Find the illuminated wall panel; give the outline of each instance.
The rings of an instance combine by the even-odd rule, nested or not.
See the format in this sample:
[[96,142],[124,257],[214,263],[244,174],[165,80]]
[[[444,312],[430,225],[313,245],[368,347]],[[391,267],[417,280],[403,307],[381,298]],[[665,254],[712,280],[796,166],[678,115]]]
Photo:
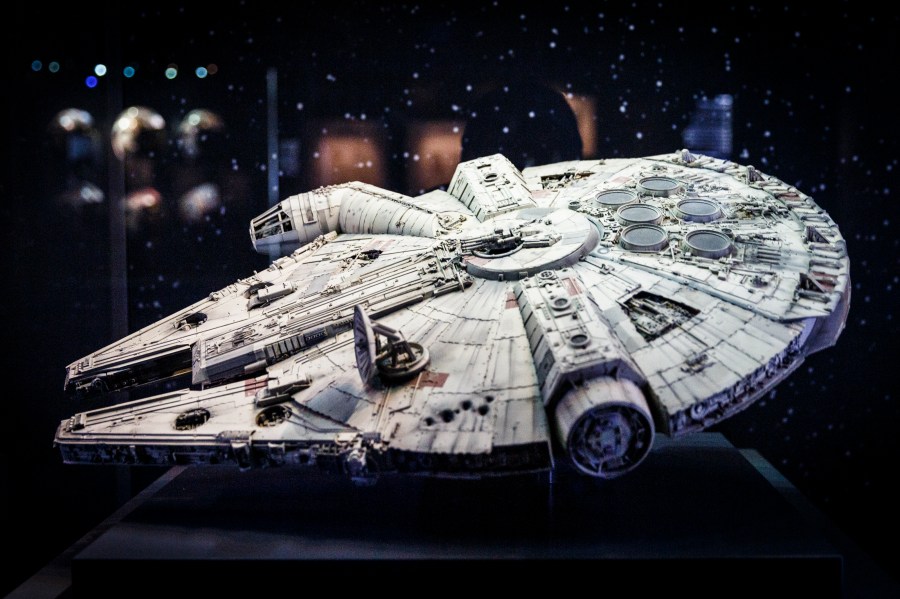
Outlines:
[[387,187],[387,169],[384,140],[382,131],[376,124],[357,122],[324,123],[316,129],[310,144],[312,151],[307,157],[306,167],[312,187],[336,184],[351,181],[359,181],[383,187]]
[[460,160],[462,134],[465,122],[448,120],[430,120],[428,121],[415,121],[409,124],[407,131],[407,190],[412,196],[443,184],[448,184]]

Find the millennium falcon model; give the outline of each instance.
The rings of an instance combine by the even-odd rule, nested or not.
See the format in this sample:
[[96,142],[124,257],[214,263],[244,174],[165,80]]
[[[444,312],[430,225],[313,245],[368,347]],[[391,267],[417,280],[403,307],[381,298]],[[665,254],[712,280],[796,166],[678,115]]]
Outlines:
[[586,475],[610,479],[633,469],[648,455],[657,432],[675,436],[705,429],[747,407],[794,371],[807,355],[833,345],[844,327],[850,298],[849,261],[838,227],[812,199],[788,184],[748,167],[683,151],[654,157],[566,162],[518,170],[501,154],[461,163],[448,187],[413,198],[358,182],[326,187],[287,198],[252,221],[250,231],[255,250],[280,256],[269,267],[68,366],[64,389],[75,396],[127,390],[169,379],[184,383],[160,394],[80,413],[62,422],[54,438],[65,462],[134,464],[235,463],[241,467],[313,464],[366,482],[385,472],[454,477],[479,477],[545,471],[564,458]]

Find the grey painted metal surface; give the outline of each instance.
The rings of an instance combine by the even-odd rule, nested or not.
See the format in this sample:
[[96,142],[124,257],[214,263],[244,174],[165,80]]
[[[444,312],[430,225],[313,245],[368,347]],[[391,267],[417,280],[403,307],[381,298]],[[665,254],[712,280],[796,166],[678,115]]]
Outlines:
[[383,470],[442,476],[476,477],[548,470],[556,457],[570,459],[581,472],[610,479],[636,467],[650,450],[655,430],[674,436],[704,429],[748,406],[796,369],[807,354],[834,345],[846,321],[850,293],[849,262],[837,224],[804,193],[755,169],[685,151],[647,158],[576,161],[518,170],[500,154],[460,164],[448,190],[413,198],[360,183],[337,185],[290,197],[252,221],[250,231],[256,250],[286,252],[267,268],[68,366],[65,389],[75,395],[131,389],[191,375],[179,389],[77,414],[61,423],[55,440],[66,462],[159,463],[316,464],[367,482]]

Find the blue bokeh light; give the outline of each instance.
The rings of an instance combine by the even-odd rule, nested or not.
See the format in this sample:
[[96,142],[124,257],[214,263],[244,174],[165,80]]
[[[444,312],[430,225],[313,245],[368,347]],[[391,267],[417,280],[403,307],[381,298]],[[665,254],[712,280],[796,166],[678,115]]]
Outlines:
[[168,67],[165,71],[165,75],[167,79],[174,79],[177,75],[178,72],[176,67]]
[[208,73],[208,72],[207,68],[201,66],[197,68],[195,72],[197,77],[202,79],[206,77]]
[[98,80],[96,76],[90,75],[85,79],[85,83],[88,88],[94,88],[98,85]]
[[94,73],[99,77],[100,77],[104,76],[107,72],[107,68],[104,64],[100,63],[101,64],[97,64],[94,68]]
[[54,61],[50,62],[48,66],[48,70],[52,73],[56,73],[60,70],[60,66],[58,62]]
[[126,66],[123,70],[123,74],[126,78],[130,78],[134,76],[136,71],[135,70],[132,66]]
[[41,70],[43,66],[42,62],[39,60],[35,60],[31,63],[31,67],[33,71],[37,72]]

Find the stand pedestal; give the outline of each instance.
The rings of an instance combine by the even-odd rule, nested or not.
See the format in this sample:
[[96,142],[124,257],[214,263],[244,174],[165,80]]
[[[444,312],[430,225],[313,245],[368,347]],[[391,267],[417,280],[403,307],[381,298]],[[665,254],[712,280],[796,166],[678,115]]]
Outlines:
[[[301,596],[325,585],[336,593],[371,591],[417,595],[437,589],[471,593],[486,582],[505,593],[534,592],[538,580],[550,580],[568,594],[577,580],[606,593],[622,583],[635,590],[685,589],[694,597],[799,592],[803,596],[836,597],[848,594],[848,573],[862,573],[857,561],[848,570],[847,555],[817,523],[817,516],[794,489],[756,453],[737,450],[720,435],[706,432],[675,441],[660,437],[644,465],[615,482],[589,479],[561,466],[551,476],[462,482],[384,475],[373,487],[356,487],[348,480],[308,470],[286,468],[240,472],[231,466],[174,468],[132,502],[131,509],[73,557],[71,564],[71,587],[77,596],[113,595],[229,592],[251,581],[262,593],[277,593],[288,586]],[[40,574],[20,588],[39,583]]]

